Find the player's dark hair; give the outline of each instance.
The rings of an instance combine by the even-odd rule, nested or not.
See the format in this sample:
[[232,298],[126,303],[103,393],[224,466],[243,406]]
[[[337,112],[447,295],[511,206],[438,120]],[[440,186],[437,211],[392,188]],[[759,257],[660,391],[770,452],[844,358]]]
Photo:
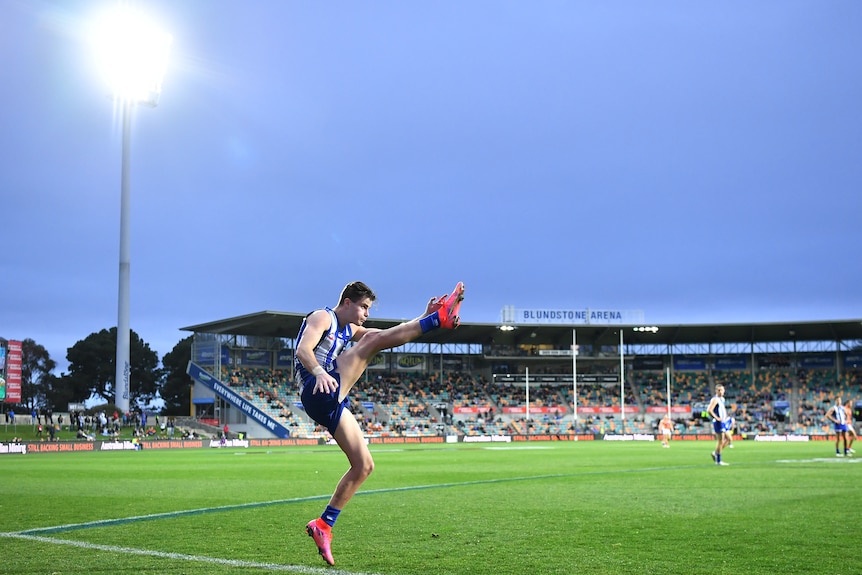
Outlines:
[[365,283],[358,281],[354,281],[346,285],[342,291],[339,300],[339,305],[343,303],[345,299],[349,299],[353,302],[357,302],[365,298],[369,298],[372,302],[376,300],[376,294]]

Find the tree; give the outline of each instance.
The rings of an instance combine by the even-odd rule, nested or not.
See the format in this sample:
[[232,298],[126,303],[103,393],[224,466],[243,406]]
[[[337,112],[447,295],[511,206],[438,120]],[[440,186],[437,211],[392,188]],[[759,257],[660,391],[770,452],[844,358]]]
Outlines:
[[46,393],[55,378],[51,372],[56,368],[56,362],[50,358],[48,351],[32,339],[27,338],[21,342],[22,353],[21,394],[21,404],[25,405],[30,409],[37,407],[41,408],[46,406]]
[[[69,373],[65,379],[70,387],[80,390],[85,390],[86,398],[97,396],[107,401],[113,402],[115,397],[116,383],[115,365],[116,359],[116,327],[91,334],[68,349]],[[130,361],[131,365],[130,382],[130,404],[143,406],[148,404],[158,397],[160,389],[161,371],[158,367],[158,355],[135,332],[131,330],[130,347]]]
[[160,394],[165,404],[164,413],[171,415],[190,415],[190,389],[192,382],[187,373],[188,363],[191,359],[191,352],[193,336],[189,336],[177,343],[173,350],[163,357],[164,379]]
[[45,388],[45,407],[50,407],[56,411],[64,410],[71,403],[83,403],[89,396],[87,390],[76,389],[70,380],[69,376],[65,374],[57,377],[52,374],[46,383]]

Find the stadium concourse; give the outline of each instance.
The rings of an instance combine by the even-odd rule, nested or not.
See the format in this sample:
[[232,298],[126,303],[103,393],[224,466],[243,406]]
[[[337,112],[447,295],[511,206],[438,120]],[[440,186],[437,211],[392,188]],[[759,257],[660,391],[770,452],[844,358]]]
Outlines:
[[[456,331],[437,330],[412,343],[378,355],[352,392],[352,408],[369,436],[478,436],[655,434],[660,418],[670,409],[676,435],[713,437],[704,412],[716,383],[726,386],[729,410],[736,419],[736,437],[773,434],[829,436],[832,428],[823,415],[838,395],[851,403],[858,423],[862,406],[862,320],[787,323],[647,326],[580,324],[463,324]],[[193,403],[195,417],[252,437],[328,438],[328,434],[305,415],[292,374],[294,343],[304,314],[267,311],[181,328],[195,333],[189,374],[194,378]],[[371,319],[366,326],[384,328],[398,324],[401,320]]]

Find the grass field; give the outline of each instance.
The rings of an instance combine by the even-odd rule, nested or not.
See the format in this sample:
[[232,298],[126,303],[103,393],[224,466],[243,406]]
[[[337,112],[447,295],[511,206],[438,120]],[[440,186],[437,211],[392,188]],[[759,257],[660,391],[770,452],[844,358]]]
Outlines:
[[730,466],[718,468],[709,458],[712,442],[680,441],[663,450],[659,443],[585,442],[373,447],[377,469],[340,517],[334,531],[335,568],[324,565],[303,525],[320,513],[347,462],[336,447],[264,449],[156,450],[137,452],[35,454],[0,456],[0,573],[52,575],[87,574],[224,574],[273,572],[379,574],[694,574],[714,575],[851,573],[858,569],[858,520],[862,507],[862,461],[836,457],[830,442],[769,444],[740,441],[725,454]]

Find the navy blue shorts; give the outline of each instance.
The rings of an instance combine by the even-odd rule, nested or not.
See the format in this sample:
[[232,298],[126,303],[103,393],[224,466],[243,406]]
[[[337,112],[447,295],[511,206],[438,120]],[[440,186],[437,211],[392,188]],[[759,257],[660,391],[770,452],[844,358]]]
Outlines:
[[325,427],[333,436],[338,426],[343,411],[349,404],[348,398],[338,402],[341,384],[340,375],[333,367],[333,371],[328,373],[338,381],[338,389],[331,393],[313,393],[316,378],[311,375],[304,381],[301,393],[301,401],[306,412],[314,421]]
[[723,421],[713,421],[713,428],[715,433],[718,434],[728,431],[732,431],[733,419],[728,419]]

